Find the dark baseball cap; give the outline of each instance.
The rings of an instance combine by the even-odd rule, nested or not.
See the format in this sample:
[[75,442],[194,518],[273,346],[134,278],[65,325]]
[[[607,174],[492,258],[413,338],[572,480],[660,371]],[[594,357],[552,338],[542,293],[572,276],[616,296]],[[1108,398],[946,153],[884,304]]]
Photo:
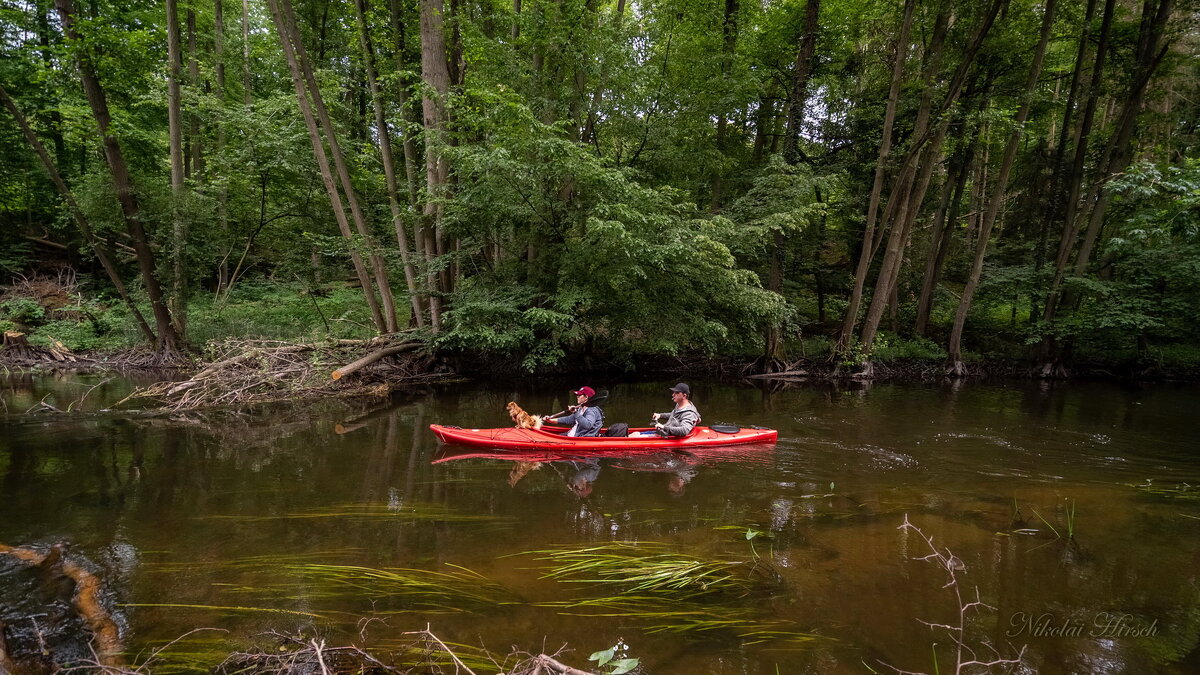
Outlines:
[[670,391],[675,392],[683,393],[686,395],[690,396],[690,390],[689,386],[685,383],[681,382],[670,388]]

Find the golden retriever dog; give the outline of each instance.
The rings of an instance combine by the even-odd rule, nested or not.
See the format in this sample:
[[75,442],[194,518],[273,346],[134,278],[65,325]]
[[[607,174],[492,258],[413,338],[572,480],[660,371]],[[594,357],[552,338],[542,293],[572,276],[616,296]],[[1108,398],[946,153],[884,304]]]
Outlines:
[[516,425],[517,428],[534,429],[541,429],[543,422],[543,417],[529,414],[514,402],[510,401],[506,406],[509,416]]

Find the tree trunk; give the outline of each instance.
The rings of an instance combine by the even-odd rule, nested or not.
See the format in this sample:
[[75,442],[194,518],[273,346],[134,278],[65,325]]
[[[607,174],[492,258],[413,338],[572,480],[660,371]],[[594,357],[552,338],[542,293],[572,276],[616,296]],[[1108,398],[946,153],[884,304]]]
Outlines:
[[[582,138],[582,142],[591,144],[596,147],[596,152],[600,154],[599,143],[596,125],[598,121],[598,116],[603,94],[606,90],[611,68],[609,60],[605,59],[601,65],[601,70],[597,85],[593,91],[586,124]],[[624,0],[618,0],[613,20],[613,29],[619,32],[622,27],[626,4]],[[514,0],[514,6],[519,13],[520,0]],[[514,32],[517,26],[514,22]]]
[[[739,0],[725,0],[722,27],[723,38],[721,58],[721,77],[723,82],[727,82],[731,74],[738,36]],[[710,181],[709,210],[714,213],[719,210],[722,200],[724,165],[719,159],[717,164],[711,171]],[[717,156],[724,160],[728,122],[726,111],[723,106],[718,112],[714,140],[714,146]]]
[[385,176],[390,210],[402,260],[407,290],[409,295],[415,322],[418,327],[425,327],[421,297],[417,291],[415,274],[411,259],[411,252],[399,197],[390,133],[386,120],[383,98],[375,67],[375,57],[366,19],[367,11],[367,0],[356,0],[355,7],[361,46],[364,58],[364,65],[371,95],[376,128]]
[[[936,290],[953,235],[957,228],[965,188],[971,175],[977,149],[981,141],[983,125],[977,122],[972,138],[966,149],[957,153],[957,161],[952,160],[950,174],[947,178],[946,187],[949,198],[939,214],[931,240],[931,246],[924,274],[914,333],[923,337],[927,334],[929,317],[936,300]],[[989,99],[986,92],[990,87],[989,81],[980,97],[979,112],[985,111]]]
[[[860,342],[869,354],[887,303],[894,297],[905,250],[930,181],[934,166],[939,162],[950,119],[946,112],[954,107],[963,90],[968,73],[991,28],[1004,5],[1006,0],[995,0],[980,24],[950,80],[945,96],[934,118],[931,143],[930,109],[934,78],[940,69],[942,50],[950,18],[946,11],[938,16],[931,43],[920,107],[913,133],[914,139],[897,186],[903,190],[895,214],[901,220],[891,225],[891,233],[869,310],[865,319]],[[894,201],[889,198],[889,210]]]
[[172,239],[171,255],[172,261],[172,290],[170,296],[171,311],[176,323],[176,330],[181,337],[186,335],[186,286],[187,224],[184,212],[185,187],[184,182],[185,166],[181,112],[181,37],[177,9],[177,0],[166,0],[168,63],[168,117],[171,197]]
[[[201,132],[201,122],[199,114],[194,109],[189,115],[189,128],[188,139],[191,168],[190,176],[196,181],[203,179],[204,169],[203,138]],[[197,91],[201,88],[201,82],[197,49],[196,30],[196,15],[193,8],[189,6],[186,16],[187,29],[188,81],[190,87]]]
[[304,47],[292,9],[290,0],[277,0],[286,27],[290,29],[293,38],[292,45],[303,79],[307,83],[312,109],[325,133],[325,137],[337,176],[351,213],[355,228],[370,250],[370,268],[377,284],[385,320],[380,326],[381,331],[394,332],[398,329],[394,301],[385,265],[359,203],[337,136],[337,131],[329,115]]
[[788,133],[784,143],[784,159],[790,164],[795,165],[799,160],[799,142],[801,135],[808,95],[808,82],[812,73],[815,50],[819,27],[818,22],[820,7],[820,0],[807,0],[803,33],[799,40],[793,72],[788,125]]
[[108,109],[106,95],[97,78],[88,49],[83,43],[75,28],[73,0],[54,0],[68,40],[75,43],[76,59],[84,90],[103,141],[104,153],[111,172],[118,198],[155,318],[158,350],[164,353],[175,353],[180,345],[169,309],[163,300],[161,288],[155,269],[155,262],[148,238],[140,219],[140,211],[120,145],[111,132],[111,117]]
[[242,40],[242,68],[243,102],[245,106],[250,106],[252,102],[253,89],[252,82],[250,48],[249,36],[250,32],[249,11],[249,0],[242,0],[241,22]]
[[[869,357],[878,328],[888,304],[893,298],[906,248],[935,166],[939,162],[945,137],[949,127],[949,116],[937,115],[931,143],[929,133],[934,78],[940,72],[943,47],[950,20],[949,11],[943,11],[937,18],[925,65],[921,100],[913,130],[914,141],[906,156],[901,173],[889,199],[888,213],[897,220],[891,224],[891,230],[869,309],[865,318],[860,343]],[[954,74],[939,110],[945,111],[953,107],[961,93],[969,70],[1002,5],[1002,0],[997,0],[976,31],[975,35]]]
[[[442,229],[442,208],[439,202],[445,198],[449,173],[448,161],[444,156],[443,148],[447,145],[445,103],[449,90],[449,75],[446,44],[443,22],[443,0],[420,0],[422,77],[426,85],[422,103],[426,142],[427,200],[424,209],[427,263],[432,263],[434,258],[444,252]],[[431,326],[436,333],[440,328],[441,298],[439,294],[449,285],[430,272],[430,285],[433,290],[431,301]]]
[[966,284],[961,295],[948,345],[949,370],[952,375],[961,376],[967,374],[961,355],[961,340],[967,314],[980,278],[992,228],[1006,195],[1008,179],[1022,138],[1024,125],[1028,117],[1052,30],[1056,8],[1056,0],[1046,0],[1039,39],[1025,84],[1020,102],[995,181],[992,197],[980,226],[974,259]]
[[1062,199],[1060,195],[1063,179],[1062,175],[1065,152],[1071,137],[1072,119],[1082,83],[1090,40],[1090,31],[1097,0],[1088,0],[1077,48],[1077,52],[1070,86],[1065,106],[1063,110],[1063,118],[1051,168],[1052,173],[1048,195],[1049,203],[1041,223],[1039,245],[1036,253],[1035,270],[1040,271],[1045,262],[1045,246],[1050,226],[1061,215]]
[[143,334],[152,346],[156,341],[156,336],[129,295],[121,277],[104,244],[94,233],[53,161],[24,116],[2,86],[0,86],[0,102],[13,116],[19,127],[66,203],[82,235],[94,252],[117,292],[127,306]]
[[[1075,136],[1075,154],[1067,180],[1067,194],[1063,203],[1064,220],[1056,260],[1055,272],[1043,311],[1043,321],[1048,322],[1053,320],[1057,311],[1060,289],[1078,231],[1075,225],[1087,151],[1088,141],[1101,88],[1115,1],[1106,0],[1100,35],[1097,46],[1087,100]],[[1053,347],[1044,339],[1040,349],[1043,362],[1048,356]]]
[[[215,74],[217,86],[217,97],[220,103],[221,111],[217,118],[216,154],[219,158],[224,152],[226,142],[224,109],[226,102],[226,87],[223,0],[214,0],[214,48]],[[227,178],[222,176],[217,179],[216,211],[218,232],[228,240],[229,236],[228,213],[227,205],[228,197]],[[217,286],[215,295],[219,295],[224,282],[228,277],[227,258],[223,258],[219,265]]]
[[277,0],[267,0],[267,5],[280,38],[281,49],[288,65],[297,99],[310,139],[335,219],[343,236],[350,242],[350,255],[356,274],[378,330],[384,331],[386,326],[373,290],[371,278],[361,256],[353,245],[353,237],[338,190],[309,100],[304,81],[293,44],[293,34],[287,23]]
[[844,355],[848,350],[852,339],[864,287],[873,254],[872,243],[875,237],[875,228],[888,157],[891,149],[892,133],[903,75],[915,0],[906,0],[899,34],[894,48],[894,61],[888,99],[885,110],[881,141],[877,160],[872,188],[869,198],[862,246],[855,272],[854,281],[838,341],[833,351],[834,355]]
[[[48,13],[54,11],[38,2],[36,6],[38,40],[41,46],[41,54],[44,66],[48,72],[54,70],[55,66],[54,56],[51,47],[51,28]],[[63,122],[62,115],[56,106],[48,112],[49,121],[47,133],[53,143],[55,160],[58,167],[66,167],[68,159],[66,146],[62,132]]]
[[[410,97],[410,79],[403,74],[408,70],[408,63],[405,57],[406,33],[401,0],[390,0],[389,6],[396,43],[395,50],[396,71],[402,75],[397,78],[397,101],[403,126],[401,135],[405,165],[406,182],[409,208],[415,212],[419,207],[418,185],[419,179],[416,166],[417,152],[413,139],[412,128],[420,125],[420,119],[415,116],[415,110]],[[422,247],[419,227],[414,223],[414,247],[419,259]]]

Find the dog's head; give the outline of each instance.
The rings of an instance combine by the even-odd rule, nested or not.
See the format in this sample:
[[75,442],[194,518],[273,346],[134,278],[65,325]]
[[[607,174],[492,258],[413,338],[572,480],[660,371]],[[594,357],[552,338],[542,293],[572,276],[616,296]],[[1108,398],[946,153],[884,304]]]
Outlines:
[[519,423],[522,416],[526,414],[524,412],[515,402],[509,401],[506,406],[507,411],[511,419],[515,423]]

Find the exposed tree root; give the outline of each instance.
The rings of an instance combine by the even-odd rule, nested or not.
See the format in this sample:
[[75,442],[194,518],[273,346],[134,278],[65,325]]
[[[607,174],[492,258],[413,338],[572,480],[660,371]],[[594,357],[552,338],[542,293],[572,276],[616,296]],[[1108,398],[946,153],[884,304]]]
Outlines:
[[64,547],[56,546],[46,554],[31,549],[0,544],[0,554],[6,554],[31,565],[60,566],[63,574],[75,582],[73,604],[92,632],[94,648],[98,663],[105,668],[118,668],[124,665],[123,650],[118,626],[102,603],[103,588],[100,579],[80,565],[63,556]]

